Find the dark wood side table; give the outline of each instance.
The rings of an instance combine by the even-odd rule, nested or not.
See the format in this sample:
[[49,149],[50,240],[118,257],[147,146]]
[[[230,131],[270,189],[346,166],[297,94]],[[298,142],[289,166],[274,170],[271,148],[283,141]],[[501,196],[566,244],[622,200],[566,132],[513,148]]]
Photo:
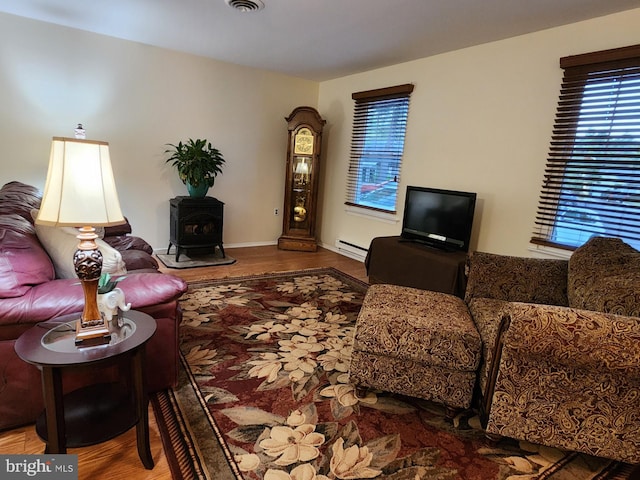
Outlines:
[[444,251],[418,243],[405,241],[398,235],[388,237],[376,237],[371,242],[365,264],[370,283],[386,283],[451,294],[463,298],[466,286],[465,266],[467,256],[467,252],[450,252]]
[[[66,453],[67,447],[80,447],[100,443],[119,435],[136,424],[138,454],[145,468],[152,469],[154,465],[150,450],[148,416],[148,396],[145,374],[145,345],[156,331],[156,321],[150,316],[138,311],[129,311],[124,314],[121,327],[113,325],[111,343],[92,347],[78,348],[74,344],[75,326],[80,314],[72,314],[38,324],[20,336],[15,345],[16,352],[21,359],[36,366],[41,372],[45,410],[36,423],[36,432],[46,443],[45,453]],[[98,369],[113,365],[120,366],[120,381],[113,383],[99,383],[80,388],[64,395],[62,382],[63,370]]]

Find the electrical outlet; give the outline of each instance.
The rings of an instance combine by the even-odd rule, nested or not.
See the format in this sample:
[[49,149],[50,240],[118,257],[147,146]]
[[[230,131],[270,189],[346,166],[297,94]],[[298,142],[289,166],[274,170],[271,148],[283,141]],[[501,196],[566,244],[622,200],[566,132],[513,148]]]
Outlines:
[[277,216],[279,215],[279,210],[278,208],[274,208],[274,215]]

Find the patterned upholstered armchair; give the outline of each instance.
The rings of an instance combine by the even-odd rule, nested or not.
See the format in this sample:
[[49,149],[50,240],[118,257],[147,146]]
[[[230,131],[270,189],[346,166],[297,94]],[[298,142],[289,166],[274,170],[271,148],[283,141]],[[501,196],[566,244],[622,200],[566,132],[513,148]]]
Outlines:
[[483,341],[483,360],[478,382],[482,396],[481,413],[488,433],[633,463],[640,461],[640,253],[618,239],[596,237],[575,251],[569,261],[511,257],[476,252],[469,258],[469,280],[465,299]]

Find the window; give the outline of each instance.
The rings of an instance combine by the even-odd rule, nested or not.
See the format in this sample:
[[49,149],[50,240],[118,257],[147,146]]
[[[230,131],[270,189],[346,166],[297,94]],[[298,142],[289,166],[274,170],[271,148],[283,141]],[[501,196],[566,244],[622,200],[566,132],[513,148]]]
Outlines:
[[594,235],[618,237],[640,250],[640,45],[629,47],[562,58],[560,62],[564,75],[549,154],[537,214],[532,243],[573,250]]
[[347,186],[347,199],[346,204],[395,214],[398,184],[403,153],[410,95],[414,87],[411,83],[387,88],[356,93],[351,96],[355,101],[352,141]]

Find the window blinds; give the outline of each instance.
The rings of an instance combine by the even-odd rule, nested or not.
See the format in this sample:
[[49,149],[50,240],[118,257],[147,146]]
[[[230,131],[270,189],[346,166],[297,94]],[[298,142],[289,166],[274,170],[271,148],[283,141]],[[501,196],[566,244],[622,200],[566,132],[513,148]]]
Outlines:
[[[347,185],[347,205],[355,205],[361,207],[395,213],[395,202],[403,152],[410,94],[414,87],[411,83],[386,88],[355,93],[351,96],[355,102],[352,139]],[[394,182],[393,197],[390,203],[384,193],[380,193],[380,201],[374,200],[376,191],[382,191],[389,182]]]
[[572,249],[578,246],[593,234],[619,237],[632,243],[640,241],[640,45],[630,47],[563,58],[560,63],[564,73],[553,133],[536,217],[532,243]]

